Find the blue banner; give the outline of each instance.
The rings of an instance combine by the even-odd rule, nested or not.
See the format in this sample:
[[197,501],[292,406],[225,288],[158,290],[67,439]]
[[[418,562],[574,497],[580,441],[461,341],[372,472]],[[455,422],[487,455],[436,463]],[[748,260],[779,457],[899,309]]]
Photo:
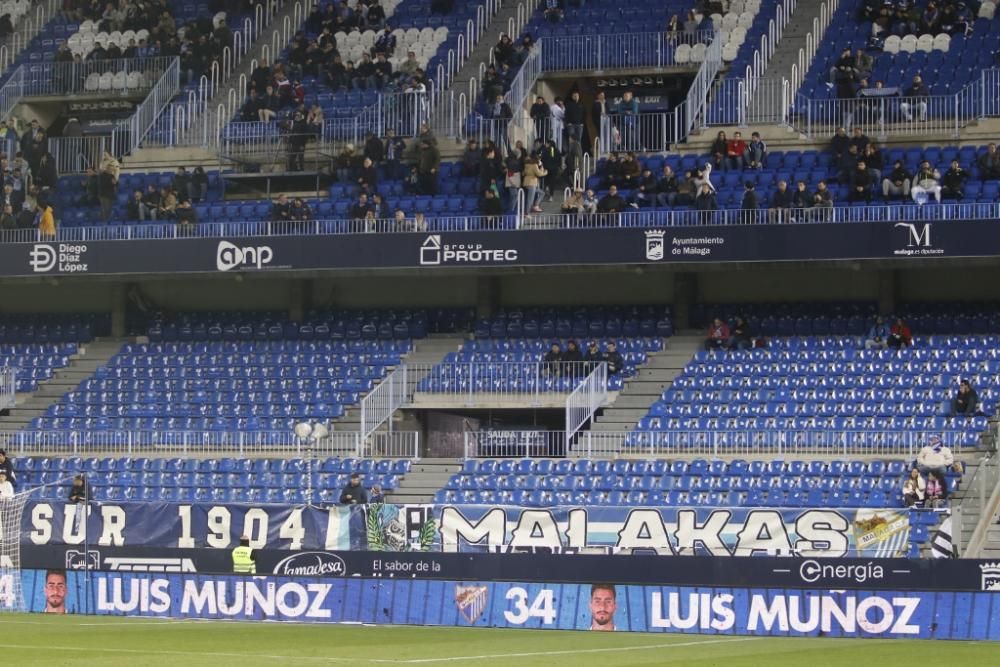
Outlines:
[[910,512],[898,509],[834,509],[579,507],[528,508],[507,506],[389,505],[315,507],[307,506],[180,504],[170,503],[91,503],[85,526],[82,505],[36,501],[29,504],[23,516],[21,543],[32,546],[59,545],[104,547],[233,548],[241,535],[248,535],[254,548],[300,551],[391,551],[587,553],[645,553],[667,555],[846,557],[887,558],[905,556],[909,546]]
[[680,633],[719,635],[810,636],[982,640],[1000,640],[1000,614],[994,613],[995,593],[913,592],[882,590],[842,591],[602,584],[598,582],[563,584],[395,579],[281,577],[181,574],[94,573],[34,570],[21,573],[26,606],[35,612],[212,619],[293,621],[315,623],[360,623]]

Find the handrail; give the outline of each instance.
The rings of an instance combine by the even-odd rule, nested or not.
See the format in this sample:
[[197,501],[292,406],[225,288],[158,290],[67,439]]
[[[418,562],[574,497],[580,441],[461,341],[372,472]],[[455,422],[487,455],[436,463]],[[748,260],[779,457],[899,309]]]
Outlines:
[[819,15],[814,18],[812,30],[807,35],[805,48],[798,51],[797,66],[793,66],[790,89],[793,95],[797,94],[823,40],[826,31],[839,7],[839,0],[828,0],[821,5]]
[[16,63],[17,57],[45,27],[61,10],[63,5],[62,0],[45,0],[44,2],[36,6],[33,13],[29,12],[15,28],[14,32],[7,36],[0,45],[0,74],[5,73],[10,66]]
[[593,418],[598,410],[608,402],[607,378],[608,372],[608,366],[606,362],[599,362],[593,369],[580,383],[567,398],[565,410],[565,433],[566,451],[569,451],[572,442],[575,437]]
[[360,401],[360,438],[363,443],[383,424],[388,422],[390,433],[392,430],[392,415],[408,402],[407,391],[407,369],[406,365],[400,365],[385,377]]
[[[964,551],[960,554],[964,557],[978,557],[986,539],[986,535],[990,528],[995,523],[994,519],[1000,500],[1000,465],[994,453],[981,461],[973,478],[965,486],[965,498],[977,497],[979,504],[979,513],[975,528]],[[961,521],[957,525],[953,524],[953,532],[958,533],[962,530]],[[966,516],[968,511],[963,500],[961,507],[961,516]]]
[[17,369],[9,367],[2,367],[0,370],[0,410],[6,410],[15,407],[16,401],[16,379]]

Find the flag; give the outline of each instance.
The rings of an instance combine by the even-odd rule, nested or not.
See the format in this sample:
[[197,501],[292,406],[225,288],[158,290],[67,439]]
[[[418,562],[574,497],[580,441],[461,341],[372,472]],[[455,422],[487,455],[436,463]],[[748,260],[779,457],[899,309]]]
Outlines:
[[952,519],[950,515],[943,520],[932,541],[931,548],[931,554],[933,558],[951,558],[955,557],[952,535]]

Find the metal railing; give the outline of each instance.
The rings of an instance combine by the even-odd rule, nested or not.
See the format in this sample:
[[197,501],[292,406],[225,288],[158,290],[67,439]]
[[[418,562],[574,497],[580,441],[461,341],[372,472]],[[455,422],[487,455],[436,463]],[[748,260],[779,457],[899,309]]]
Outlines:
[[626,69],[647,67],[660,68],[701,64],[691,58],[692,46],[705,45],[713,39],[713,30],[703,30],[692,33],[679,33],[675,35],[666,35],[662,32],[646,32],[556,37],[548,37],[544,39],[546,47],[542,68],[547,71]]
[[[964,551],[959,553],[965,557],[978,557],[989,530],[994,523],[996,508],[996,497],[1000,492],[1000,465],[995,452],[980,461],[975,474],[964,486],[964,499],[961,505],[960,512],[967,520],[973,511],[965,500],[973,499],[978,501],[975,528]],[[953,537],[961,532],[962,520],[953,523]]]
[[706,111],[706,123],[710,126],[717,125],[746,127],[750,125],[771,124],[787,125],[792,99],[788,80],[781,78],[736,78],[728,77],[714,82],[710,96],[710,103]]
[[717,30],[707,46],[702,63],[691,84],[684,105],[684,118],[681,125],[684,139],[697,127],[704,124],[706,120],[705,110],[706,110],[713,83],[722,66],[722,40]]
[[73,94],[116,95],[135,95],[143,93],[153,87],[175,58],[171,57],[151,57],[62,63],[45,63],[28,67],[25,72],[25,79],[22,94],[26,96],[44,96]]
[[357,431],[331,431],[325,437],[308,441],[298,437],[291,431],[153,431],[107,430],[89,431],[74,430],[70,431],[0,431],[0,447],[14,457],[40,455],[65,456],[174,456],[227,455],[342,456],[416,458],[419,454],[419,435],[412,432],[376,433],[363,442]]
[[957,138],[962,128],[978,118],[986,105],[977,81],[954,95],[919,97],[862,97],[847,99],[808,99],[800,95],[796,100],[792,124],[796,130],[810,137],[828,137],[833,135],[838,127],[860,127],[868,135],[882,140],[888,137],[923,137],[929,134],[945,134]]
[[[797,62],[792,65],[791,72],[790,90],[793,94],[797,94],[823,40],[826,31],[839,7],[839,0],[829,0],[821,4],[820,11],[813,21],[812,29],[806,36],[806,46],[799,50]],[[747,76],[752,78],[762,75],[764,71],[748,71]],[[845,11],[850,11],[850,7]]]
[[137,107],[126,123],[116,128],[112,135],[115,156],[123,156],[131,153],[139,146],[162,112],[179,90],[180,84],[180,67],[179,58],[174,57],[168,67],[164,70],[143,101]]
[[362,441],[367,441],[372,434],[383,424],[388,422],[388,430],[392,432],[392,417],[395,412],[408,402],[407,386],[407,366],[401,366],[394,369],[365,396],[360,401],[360,437]]
[[23,96],[24,83],[25,77],[25,70],[24,66],[20,66],[13,71],[8,79],[0,89],[0,118],[10,118],[14,108],[19,102]]
[[607,363],[602,362],[594,366],[591,372],[567,398],[565,413],[565,440],[568,449],[576,434],[591,421],[596,412],[608,402],[607,377]]
[[508,430],[470,431],[464,432],[464,458],[557,458],[566,456],[566,431],[521,430],[512,429]]
[[518,140],[523,141],[525,146],[531,146],[535,138],[535,127],[529,113],[533,91],[539,77],[542,73],[543,55],[543,40],[539,40],[534,46],[512,81],[509,89],[505,96],[505,101],[510,105],[513,115],[508,126],[507,136],[512,146]]
[[15,407],[16,391],[16,368],[2,367],[0,370],[0,410],[5,410]]
[[[794,225],[828,223],[861,224],[890,224],[1000,219],[1000,202],[986,203],[950,203],[919,205],[864,206],[800,209],[762,209],[756,211],[722,209],[711,211],[630,209],[621,213],[540,214],[521,212],[498,216],[437,216],[415,217],[411,211],[404,211],[405,219],[401,222],[394,219],[365,220],[347,219],[320,219],[292,222],[263,221],[201,222],[192,229],[180,229],[173,223],[146,223],[109,226],[59,227],[55,237],[41,238],[35,229],[0,230],[0,243],[20,243],[84,241],[172,240],[183,238],[275,237],[305,235],[318,236],[352,234],[454,232],[472,231],[569,230],[625,227],[634,228],[694,228],[707,224],[718,225],[773,224]],[[521,225],[530,216],[531,225]]]
[[955,451],[964,450],[963,432],[950,431],[930,433],[899,431],[768,430],[764,431],[732,430],[676,430],[678,431],[582,432],[569,451],[569,455],[581,457],[623,456],[642,457],[660,457],[676,455],[834,455],[903,456],[914,457],[928,442],[932,435],[941,437],[943,443]]
[[676,111],[670,112],[641,112],[637,114],[611,113],[602,118],[599,137],[600,156],[609,152],[620,151],[629,151],[642,152],[649,151],[663,153],[680,140],[680,117]]
[[528,362],[446,362],[435,364],[406,364],[408,407],[490,407],[494,408],[515,407],[544,407],[561,408],[565,406],[565,397],[574,391],[593,369],[593,364],[586,362],[556,362],[550,363]]
[[[783,35],[784,30],[797,6],[796,0],[783,0],[775,7],[775,17],[769,20],[767,32],[761,38],[760,48],[756,49],[752,57],[753,63],[748,68],[748,78],[759,78],[763,76],[772,57]],[[821,5],[821,12],[825,11],[825,7]]]
[[63,4],[62,0],[45,0],[44,2],[37,4],[15,24],[14,32],[6,36],[0,43],[0,73],[5,73],[8,68],[16,62],[17,57],[43,29],[47,23],[61,11]]
[[54,159],[58,173],[62,175],[83,173],[90,169],[97,169],[99,165],[105,150],[111,150],[111,136],[98,135],[96,136],[64,137],[53,137],[48,139],[48,149]]

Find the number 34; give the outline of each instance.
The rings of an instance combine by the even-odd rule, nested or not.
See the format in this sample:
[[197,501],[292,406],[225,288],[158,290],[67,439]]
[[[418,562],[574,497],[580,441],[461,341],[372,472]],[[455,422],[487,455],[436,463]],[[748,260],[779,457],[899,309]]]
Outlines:
[[505,610],[504,615],[507,622],[514,625],[522,625],[532,618],[541,618],[544,625],[551,625],[556,620],[556,613],[553,602],[554,598],[552,589],[542,589],[534,599],[529,608],[527,603],[529,595],[524,587],[511,587],[506,594],[506,599],[513,602],[513,610]]

